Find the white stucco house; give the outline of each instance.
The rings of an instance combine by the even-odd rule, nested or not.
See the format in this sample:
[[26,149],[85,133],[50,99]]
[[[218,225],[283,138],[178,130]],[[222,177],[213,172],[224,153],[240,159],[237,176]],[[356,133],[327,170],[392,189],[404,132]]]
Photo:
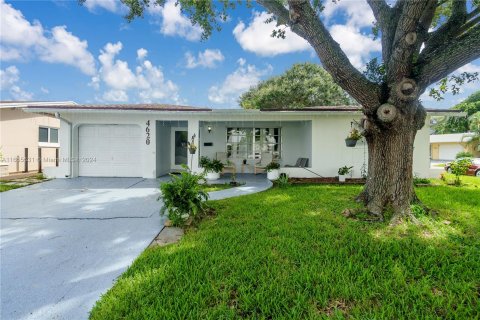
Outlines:
[[[368,157],[366,145],[361,141],[354,147],[346,147],[344,140],[351,128],[352,121],[360,121],[362,114],[358,106],[334,107],[319,107],[291,110],[250,110],[216,109],[156,104],[133,104],[129,105],[73,105],[29,106],[25,111],[55,115],[60,121],[59,142],[61,146],[59,166],[45,171],[47,175],[58,177],[92,176],[97,177],[132,177],[155,178],[180,169],[182,164],[188,164],[195,171],[200,171],[199,160],[201,156],[214,158],[220,153],[226,153],[238,172],[251,173],[254,166],[267,151],[281,164],[281,171],[287,173],[292,177],[336,177],[339,166],[353,166],[352,177],[359,177]],[[423,176],[430,176],[429,147],[429,129],[427,124],[417,135],[414,153],[414,173]],[[455,115],[450,110],[429,110],[426,124],[430,123],[430,116]],[[198,150],[194,155],[188,154],[187,143],[194,135]],[[298,158],[308,158],[307,167],[295,167]]]
[[431,159],[434,160],[447,161],[454,160],[459,152],[468,152],[472,153],[475,157],[480,156],[480,150],[475,148],[475,146],[469,144],[469,143],[474,135],[474,133],[470,133],[441,134],[431,135],[430,136]]

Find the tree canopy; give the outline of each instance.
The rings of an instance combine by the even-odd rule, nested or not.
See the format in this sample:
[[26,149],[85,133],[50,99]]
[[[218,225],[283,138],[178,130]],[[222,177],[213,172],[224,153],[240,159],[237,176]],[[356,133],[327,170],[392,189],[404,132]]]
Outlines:
[[330,105],[346,105],[351,104],[351,100],[347,94],[334,82],[330,74],[323,69],[320,65],[311,63],[295,64],[282,74],[261,82],[239,97],[239,102],[242,107],[246,109],[273,108],[291,108],[291,109],[315,106]]
[[476,130],[477,132],[478,120],[480,113],[480,90],[470,95],[467,99],[456,105],[451,108],[452,109],[463,111],[467,113],[467,117],[450,117],[442,118],[434,127],[435,133],[438,134],[461,133],[471,131],[475,132]]

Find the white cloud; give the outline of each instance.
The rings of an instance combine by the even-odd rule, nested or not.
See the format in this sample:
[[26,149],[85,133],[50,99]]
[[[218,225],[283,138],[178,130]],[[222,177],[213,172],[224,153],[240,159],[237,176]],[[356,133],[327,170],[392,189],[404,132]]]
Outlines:
[[181,13],[180,6],[175,5],[176,0],[167,0],[163,6],[154,5],[150,5],[148,9],[149,13],[160,18],[159,25],[160,23],[160,32],[165,35],[170,36],[179,36],[190,41],[197,41],[201,39],[202,29],[197,25],[194,26],[188,18]]
[[355,27],[348,25],[334,25],[330,28],[330,32],[334,40],[338,42],[343,50],[349,58],[352,64],[357,68],[363,68],[365,64],[370,58],[372,53],[381,51],[381,46],[380,41],[374,40],[367,35],[363,34]]
[[48,89],[42,86],[40,89],[41,92],[45,94],[49,94],[50,92]]
[[51,32],[52,36],[48,39],[48,43],[46,47],[41,47],[39,50],[40,59],[47,62],[54,63],[61,63],[78,67],[84,74],[91,75],[95,73],[95,63],[94,58],[88,50],[88,45],[86,40],[82,41],[71,33],[66,30],[66,26],[55,26]]
[[330,22],[334,16],[338,19],[338,17],[343,15],[349,26],[360,27],[373,26],[373,22],[375,21],[372,10],[366,1],[350,0],[343,0],[339,1],[326,1],[324,11],[323,9],[322,14],[325,18],[327,22]]
[[247,27],[243,21],[240,21],[234,29],[233,33],[237,41],[244,50],[252,52],[261,56],[276,56],[276,55],[309,50],[311,47],[308,42],[291,31],[287,28],[285,31],[286,38],[284,39],[271,37],[272,32],[276,27],[275,23],[270,23],[266,24],[265,21],[272,16],[265,12],[254,12],[252,20]]
[[88,9],[89,11],[94,12],[97,8],[101,8],[109,11],[114,13],[119,11],[121,4],[121,2],[117,0],[86,0],[84,4]]
[[146,58],[148,54],[148,51],[146,49],[142,48],[141,48],[137,50],[137,58],[138,60],[142,60]]
[[139,59],[139,65],[136,66],[134,72],[129,66],[127,62],[116,58],[122,49],[122,42],[116,43],[107,43],[104,47],[99,56],[99,60],[101,65],[98,74],[93,77],[89,85],[98,90],[104,85],[107,89],[101,98],[106,101],[124,102],[129,100],[129,90],[132,90],[139,102],[150,102],[157,101],[164,102],[168,101],[179,102],[178,86],[169,80],[165,79],[163,72],[159,66],[154,66],[149,60],[145,60],[148,51],[142,48],[136,51]]
[[126,92],[122,90],[107,90],[103,95],[103,100],[115,102],[124,102],[128,101],[128,96]]
[[210,68],[214,68],[217,66],[217,62],[221,62],[225,59],[222,53],[219,49],[207,49],[203,52],[199,52],[197,57],[193,56],[191,52],[187,52],[185,55],[186,61],[186,68],[192,69],[198,67]]
[[58,26],[54,27],[49,31],[44,29],[38,20],[32,23],[25,19],[21,11],[14,9],[12,5],[0,0],[0,10],[1,30],[0,34],[1,52],[0,58],[5,61],[20,60],[26,60],[31,58],[36,55],[40,60],[51,63],[61,63],[73,66],[78,68],[84,73],[92,76],[95,72],[95,62],[93,56],[88,50],[88,46],[87,41],[83,41],[71,33],[67,31],[65,26]]
[[476,72],[480,74],[480,65],[478,65],[471,63],[469,63],[465,65],[458,69],[455,73],[460,73],[467,72],[471,73]]
[[228,75],[221,85],[212,86],[209,90],[208,99],[214,103],[223,104],[225,103],[233,105],[233,104],[237,105],[237,99],[241,94],[249,89],[260,81],[261,77],[271,73],[273,68],[270,64],[264,69],[259,69],[253,65],[247,65],[245,60],[241,58],[237,62],[239,66],[234,72]]
[[23,90],[17,85],[20,80],[20,73],[18,69],[14,66],[10,66],[4,69],[0,69],[0,87],[2,91],[9,91],[10,97],[14,100],[32,100],[33,94],[29,92]]

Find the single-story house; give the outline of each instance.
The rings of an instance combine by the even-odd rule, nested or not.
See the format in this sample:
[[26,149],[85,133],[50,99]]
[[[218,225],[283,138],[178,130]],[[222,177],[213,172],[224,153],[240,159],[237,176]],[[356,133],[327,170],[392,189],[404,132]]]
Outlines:
[[[52,114],[61,121],[59,140],[61,146],[59,167],[48,171],[48,175],[59,177],[91,176],[96,177],[132,177],[155,178],[180,169],[183,164],[189,165],[194,171],[200,171],[199,162],[201,156],[216,158],[222,153],[235,167],[237,172],[252,173],[256,163],[268,155],[281,164],[281,171],[295,177],[335,177],[340,166],[353,166],[352,177],[360,177],[368,159],[366,144],[361,141],[354,147],[347,147],[344,140],[353,125],[361,120],[362,114],[358,106],[317,107],[291,110],[254,110],[216,109],[160,104],[126,104],[122,105],[73,105],[29,106],[25,111]],[[432,114],[441,116],[460,114],[456,111],[444,110],[429,110],[425,128],[418,132],[414,152],[414,173],[423,176],[429,176],[429,118]],[[186,147],[193,137],[198,149],[195,154],[190,154]],[[309,159],[301,166],[296,165],[299,158]]]
[[28,106],[53,106],[58,105],[67,106],[75,104],[71,101],[53,102],[38,102],[0,101],[0,153],[2,154],[1,165],[1,176],[22,172],[37,172],[42,171],[42,168],[54,166],[58,165],[57,156],[60,145],[58,137],[58,133],[60,126],[60,120],[56,118],[51,114],[41,114],[24,112],[24,108]]
[[444,134],[430,135],[430,144],[431,160],[442,160],[447,161],[454,160],[459,152],[464,152],[464,151],[472,153],[476,157],[480,157],[480,150],[474,148],[474,146],[468,144],[471,140],[474,135],[473,133],[458,133],[454,134]]

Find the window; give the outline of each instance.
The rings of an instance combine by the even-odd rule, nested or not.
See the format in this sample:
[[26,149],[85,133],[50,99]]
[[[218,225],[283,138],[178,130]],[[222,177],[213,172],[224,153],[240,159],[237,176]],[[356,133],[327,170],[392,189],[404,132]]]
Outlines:
[[53,143],[58,143],[58,129],[50,128],[50,142]]
[[260,159],[262,153],[267,152],[272,153],[274,161],[281,158],[281,128],[227,128],[227,154],[230,158],[253,159]]
[[57,144],[58,142],[58,129],[55,128],[39,127],[39,142],[42,143],[53,143]]
[[39,142],[43,142],[48,143],[49,141],[48,137],[48,133],[49,129],[48,128],[44,128],[40,127],[39,130]]

